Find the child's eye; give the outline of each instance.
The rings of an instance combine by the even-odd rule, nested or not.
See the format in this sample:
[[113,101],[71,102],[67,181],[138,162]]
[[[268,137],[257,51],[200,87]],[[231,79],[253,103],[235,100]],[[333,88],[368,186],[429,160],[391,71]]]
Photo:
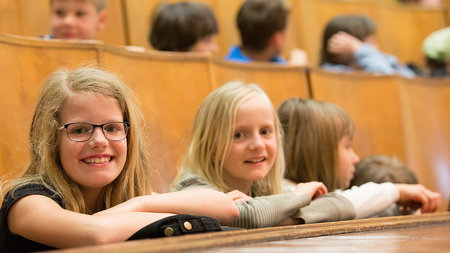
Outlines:
[[234,139],[240,139],[244,137],[242,136],[244,136],[242,132],[236,132],[234,135]]
[[53,12],[57,15],[56,16],[60,17],[64,17],[65,16],[65,12],[62,10],[55,10],[55,12]]
[[268,135],[272,133],[272,130],[270,129],[263,129],[261,132],[262,135]]
[[82,11],[77,11],[76,14],[77,17],[82,17],[86,15],[86,12]]

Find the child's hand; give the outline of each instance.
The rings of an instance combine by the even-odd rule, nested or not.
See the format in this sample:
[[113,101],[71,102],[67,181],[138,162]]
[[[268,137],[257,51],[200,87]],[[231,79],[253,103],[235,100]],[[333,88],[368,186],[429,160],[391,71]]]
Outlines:
[[430,190],[419,184],[395,184],[399,192],[400,196],[397,204],[405,210],[410,211],[421,207],[421,212],[424,213],[431,212],[435,212],[439,207],[441,203],[441,197],[439,193],[430,191]]
[[246,201],[250,199],[252,199],[253,198],[243,193],[238,190],[234,190],[232,191],[227,193],[227,195],[231,197],[234,202],[242,202]]
[[291,50],[289,59],[289,63],[290,65],[301,66],[306,66],[307,64],[307,55],[305,51],[300,49],[296,49],[298,48]]
[[354,54],[359,48],[362,44],[362,41],[361,41],[357,38],[345,32],[341,31],[333,35],[328,41],[328,51],[331,53],[339,55],[353,56]]
[[314,181],[313,182],[303,183],[298,184],[294,193],[301,194],[306,194],[310,196],[312,200],[320,196],[328,193],[327,189],[323,183]]

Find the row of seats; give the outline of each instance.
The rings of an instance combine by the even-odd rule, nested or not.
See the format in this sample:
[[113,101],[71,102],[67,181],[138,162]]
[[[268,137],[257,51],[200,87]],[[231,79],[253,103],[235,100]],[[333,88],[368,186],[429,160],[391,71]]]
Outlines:
[[61,67],[102,66],[118,74],[138,95],[147,124],[147,132],[151,138],[152,165],[157,168],[161,191],[167,190],[169,184],[176,174],[177,167],[189,141],[190,128],[200,103],[214,89],[227,82],[234,80],[260,84],[276,106],[289,97],[313,98],[334,103],[344,108],[354,120],[356,128],[353,147],[361,157],[376,154],[395,155],[412,167],[424,185],[443,194],[443,199],[448,199],[450,194],[450,116],[450,81],[443,79],[405,79],[394,76],[374,76],[362,73],[345,74],[329,73],[316,68],[308,69],[299,67],[264,64],[242,64],[227,62],[221,59],[192,54],[151,52],[134,52],[121,47],[89,42],[75,43],[60,41],[43,41],[35,38],[10,35],[0,35],[0,50],[2,57],[0,64],[1,87],[0,116],[0,174],[9,178],[18,175],[26,165],[28,154],[28,131],[38,94],[44,78],[53,71]]
[[[322,31],[327,22],[335,15],[360,13],[371,17],[378,25],[378,38],[381,50],[390,54],[395,54],[402,62],[413,62],[419,65],[425,65],[421,49],[421,43],[430,33],[446,26],[450,25],[450,5],[445,8],[425,8],[396,5],[390,0],[381,1],[371,0],[285,0],[291,7],[291,20],[288,29],[288,37],[286,54],[293,48],[301,48],[306,51],[310,60],[310,65],[315,66],[318,62]],[[161,0],[144,1],[138,0],[108,0],[109,19],[106,30],[100,33],[99,38],[109,44],[141,46],[149,49],[148,36],[151,14]],[[37,36],[49,33],[49,0],[35,0],[31,1],[23,0],[12,1],[8,0],[0,0],[0,33],[9,33],[30,36]],[[196,0],[211,6],[215,13],[220,27],[218,43],[221,49],[220,55],[224,55],[230,46],[234,44],[239,44],[239,37],[235,22],[236,13],[244,0]],[[172,0],[171,2],[177,2],[182,0]]]

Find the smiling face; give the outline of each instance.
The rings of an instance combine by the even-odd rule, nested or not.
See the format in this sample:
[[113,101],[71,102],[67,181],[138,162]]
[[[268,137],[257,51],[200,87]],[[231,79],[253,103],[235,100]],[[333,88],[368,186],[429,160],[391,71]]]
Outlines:
[[52,0],[51,21],[50,19],[51,32],[54,37],[60,39],[95,39],[96,33],[99,30],[103,29],[106,23],[106,11],[97,12],[95,5],[90,0]]
[[228,155],[225,159],[224,166],[224,180],[230,188],[237,189],[247,194],[250,192],[251,186],[254,181],[262,179],[266,176],[273,166],[277,149],[273,110],[271,103],[266,97],[258,96],[241,103],[237,111],[234,129],[233,141]]
[[344,188],[347,188],[350,184],[350,182],[353,178],[355,170],[355,164],[359,162],[359,157],[354,151],[352,147],[352,141],[349,136],[345,136],[339,141],[338,146],[339,165],[340,173],[340,179]]
[[[79,142],[71,141],[67,136],[65,128],[58,132],[58,145],[60,158],[63,169],[72,180],[79,184],[82,191],[91,190],[98,190],[114,181],[123,169],[127,155],[127,139],[120,141],[110,141],[105,138],[101,128],[95,128],[92,136],[89,141]],[[80,92],[76,92],[68,100],[65,104],[60,115],[60,121],[61,125],[76,122],[85,122],[93,124],[102,124],[108,122],[123,122],[123,116],[118,103],[114,98],[109,97],[95,93]]]

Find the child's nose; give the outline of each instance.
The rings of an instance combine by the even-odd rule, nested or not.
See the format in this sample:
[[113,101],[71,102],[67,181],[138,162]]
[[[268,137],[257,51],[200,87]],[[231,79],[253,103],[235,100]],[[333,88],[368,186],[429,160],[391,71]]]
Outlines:
[[74,15],[69,14],[65,16],[64,15],[63,22],[68,25],[72,25],[74,23],[75,19]]
[[99,126],[98,128],[94,128],[92,135],[89,141],[89,143],[91,147],[102,146],[106,145],[108,141],[105,136],[102,129]]
[[261,137],[262,136],[256,135],[252,138],[250,145],[250,149],[252,150],[256,150],[261,148],[264,147],[264,144]]

